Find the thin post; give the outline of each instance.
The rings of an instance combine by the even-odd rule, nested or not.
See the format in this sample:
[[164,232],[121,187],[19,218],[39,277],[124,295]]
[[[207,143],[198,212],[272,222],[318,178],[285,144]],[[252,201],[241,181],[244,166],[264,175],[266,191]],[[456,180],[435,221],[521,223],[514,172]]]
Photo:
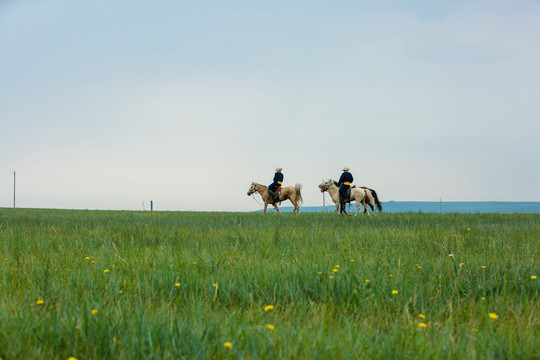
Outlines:
[[13,211],[15,211],[16,207],[16,172],[14,171],[13,189]]
[[150,202],[151,208],[151,217],[153,217],[153,201]]

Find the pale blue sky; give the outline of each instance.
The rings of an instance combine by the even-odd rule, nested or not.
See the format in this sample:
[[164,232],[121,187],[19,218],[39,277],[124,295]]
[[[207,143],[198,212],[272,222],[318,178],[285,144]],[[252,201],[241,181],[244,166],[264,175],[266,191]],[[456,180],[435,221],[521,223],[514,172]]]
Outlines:
[[152,199],[161,210],[255,210],[261,207],[246,194],[251,181],[270,183],[276,166],[284,167],[285,185],[302,182],[305,205],[320,205],[322,197],[316,186],[323,179],[339,177],[342,166],[349,166],[357,184],[375,188],[383,200],[462,201],[540,201],[540,1],[275,1],[268,3],[249,1],[117,1],[3,0],[0,7],[0,207],[12,206],[14,169],[18,174],[17,204],[22,207],[113,209],[140,209]]

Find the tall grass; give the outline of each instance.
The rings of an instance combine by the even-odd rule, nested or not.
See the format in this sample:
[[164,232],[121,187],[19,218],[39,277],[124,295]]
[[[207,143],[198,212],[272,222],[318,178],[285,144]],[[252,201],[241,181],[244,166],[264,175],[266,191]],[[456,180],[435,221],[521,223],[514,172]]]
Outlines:
[[153,218],[142,212],[19,210],[0,209],[0,358],[150,358],[158,359],[283,358],[353,359],[364,358],[460,358],[540,358],[540,280],[531,278],[540,275],[539,246],[540,214],[381,214],[376,217],[338,217],[332,214],[266,215],[255,213],[194,213],[172,212],[157,213]]

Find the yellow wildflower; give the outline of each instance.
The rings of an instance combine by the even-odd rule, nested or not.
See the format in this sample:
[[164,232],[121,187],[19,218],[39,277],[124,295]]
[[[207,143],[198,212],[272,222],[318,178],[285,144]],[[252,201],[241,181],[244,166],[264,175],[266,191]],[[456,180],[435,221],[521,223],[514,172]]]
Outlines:
[[425,319],[425,315],[421,314],[419,314],[419,317],[423,319]]
[[491,319],[495,320],[498,319],[498,315],[495,313],[489,313],[490,320]]
[[338,268],[337,270],[336,268],[332,270],[332,272],[337,273],[338,272]]
[[392,290],[392,294],[394,295],[398,294],[398,290]]
[[274,309],[274,306],[272,305],[268,305],[264,307],[264,311],[266,311],[266,312]]
[[466,264],[462,262],[461,264],[460,262],[460,267],[465,265]]
[[536,280],[537,278],[537,276],[536,275],[532,275],[531,278],[531,279]]
[[329,276],[329,279],[333,279],[334,277],[333,276]]
[[68,360],[79,360],[75,357],[69,357]]
[[232,344],[231,342],[225,342],[223,345],[224,347],[229,348],[233,345]]
[[102,272],[107,273],[109,272],[109,269],[103,269],[105,270]]
[[37,305],[41,305],[44,304],[44,301],[40,299],[41,300],[37,300],[36,303]]
[[371,280],[367,279],[366,278],[365,283],[369,283],[370,281]]
[[390,273],[388,277],[390,278],[393,278],[393,275],[391,274]]
[[421,322],[417,325],[421,328],[426,328],[427,326],[428,325],[422,322]]
[[98,310],[96,309],[92,309],[91,312],[94,316],[95,315],[98,313]]
[[477,333],[480,331],[476,328],[472,328],[472,331]]
[[217,283],[213,283],[213,287],[217,287],[219,285]]
[[356,260],[352,259],[349,261],[353,262]]
[[320,272],[319,270],[318,274],[322,274],[321,270]]
[[177,282],[177,283],[174,284],[175,287],[180,287],[181,285],[181,284]]
[[276,328],[271,324],[267,324],[266,326],[269,330],[273,330]]
[[486,266],[482,265],[484,266],[481,266],[482,269],[486,269]]
[[339,268],[341,266],[339,265],[335,265],[335,268]]
[[471,231],[471,228],[468,228],[465,230],[470,231]]
[[85,259],[86,260],[90,260],[90,257],[86,256]]

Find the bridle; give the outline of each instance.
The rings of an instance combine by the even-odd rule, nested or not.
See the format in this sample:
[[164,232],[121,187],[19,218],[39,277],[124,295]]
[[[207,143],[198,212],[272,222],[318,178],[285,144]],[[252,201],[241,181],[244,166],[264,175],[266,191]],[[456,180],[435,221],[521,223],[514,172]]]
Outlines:
[[250,196],[255,193],[258,192],[257,187],[258,183],[253,183],[253,184],[248,191],[248,196]]
[[[256,187],[257,187],[258,183],[254,183],[250,188],[248,192],[250,194],[248,194],[249,196],[253,195],[252,197],[255,201],[256,202],[260,205],[264,205],[265,204],[261,203],[256,199],[255,194],[258,193],[259,193]],[[261,197],[262,199],[262,194]]]

